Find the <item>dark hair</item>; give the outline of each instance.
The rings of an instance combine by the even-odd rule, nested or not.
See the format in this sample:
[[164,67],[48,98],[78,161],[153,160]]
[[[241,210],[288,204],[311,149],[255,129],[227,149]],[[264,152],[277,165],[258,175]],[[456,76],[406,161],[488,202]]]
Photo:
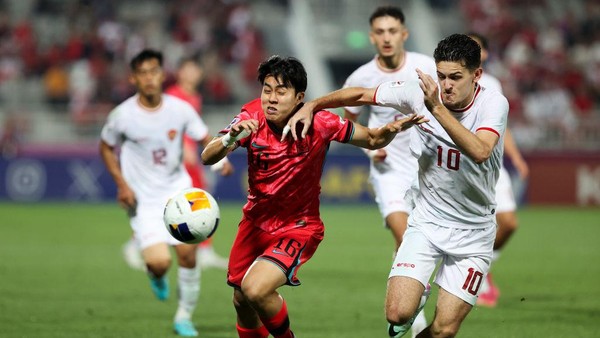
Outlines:
[[159,60],[158,61],[160,66],[162,66],[163,62],[163,56],[161,52],[159,51],[148,49],[144,49],[146,50],[143,50],[139,53],[131,60],[130,65],[131,70],[134,71],[144,62],[148,60],[155,59]]
[[183,67],[185,65],[189,63],[196,64],[194,65],[200,66],[199,56],[193,55],[191,56],[187,56],[180,58],[177,64],[177,68],[179,69]]
[[399,7],[391,6],[380,6],[373,12],[369,19],[369,23],[372,24],[374,20],[380,17],[389,16],[398,19],[404,25],[405,19],[404,15],[402,11]]
[[260,64],[258,68],[258,80],[262,85],[267,76],[274,76],[278,81],[281,80],[286,87],[295,89],[297,93],[300,92],[305,92],[307,87],[307,75],[304,67],[298,59],[291,57],[283,58],[278,55],[274,55]]
[[480,34],[475,32],[471,32],[467,33],[468,36],[473,38],[479,40],[480,44],[481,44],[481,48],[487,50],[488,48],[488,42],[487,38]]
[[443,61],[455,62],[459,62],[466,68],[471,71],[476,70],[481,64],[481,49],[478,43],[467,35],[461,34],[454,34],[445,38],[439,42],[433,54],[436,64]]

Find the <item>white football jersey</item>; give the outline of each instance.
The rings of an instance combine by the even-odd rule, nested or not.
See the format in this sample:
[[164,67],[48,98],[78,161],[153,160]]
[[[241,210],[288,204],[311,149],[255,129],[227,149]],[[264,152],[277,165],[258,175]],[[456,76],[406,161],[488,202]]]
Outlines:
[[484,71],[478,82],[479,85],[483,87],[483,88],[496,90],[503,94],[501,83],[497,78],[492,75],[489,74]]
[[424,95],[417,81],[381,83],[376,92],[375,100],[378,104],[392,107],[406,114],[416,113],[425,115],[431,121],[413,128],[417,131],[411,141],[411,151],[418,160],[419,170],[419,189],[415,208],[410,216],[416,222],[434,223],[438,225],[455,228],[478,228],[488,226],[495,218],[495,186],[498,179],[503,153],[503,135],[506,127],[508,110],[508,100],[497,91],[485,89],[477,85],[473,101],[463,109],[451,112],[464,127],[474,133],[483,129],[497,134],[500,138],[489,159],[479,165],[462,152],[435,118],[426,108],[424,102]]
[[163,202],[165,198],[180,190],[191,186],[191,180],[182,163],[183,155],[183,137],[184,133],[193,139],[198,140],[204,139],[208,133],[208,128],[190,104],[171,95],[163,94],[161,104],[158,108],[151,110],[140,105],[137,94],[119,105],[110,113],[101,133],[102,140],[112,146],[121,145],[120,156],[120,167],[126,181],[136,195],[138,202]]
[[[369,62],[360,67],[351,74],[345,82],[344,87],[362,87],[373,88],[384,82],[393,81],[399,81],[418,80],[418,76],[415,70],[417,68],[437,80],[437,75],[435,62],[432,57],[422,54],[414,52],[406,52],[404,64],[397,70],[391,71],[381,68],[378,64],[376,56]],[[411,155],[408,148],[410,141],[410,132],[404,133],[398,133],[393,141],[385,147],[387,154],[386,161],[391,167],[401,171],[405,175],[417,173],[417,165],[415,160]],[[368,124],[369,128],[377,128],[397,119],[404,117],[402,113],[390,107],[376,106],[371,106]],[[345,107],[345,109],[354,114],[359,114],[362,107]]]

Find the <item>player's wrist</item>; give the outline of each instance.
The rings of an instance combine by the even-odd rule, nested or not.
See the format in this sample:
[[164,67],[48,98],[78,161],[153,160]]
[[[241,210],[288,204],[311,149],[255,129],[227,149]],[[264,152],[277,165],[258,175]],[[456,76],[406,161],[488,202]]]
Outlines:
[[231,133],[228,133],[222,137],[221,136],[221,141],[223,145],[225,148],[229,148],[236,144],[236,142],[250,135],[250,131],[249,131],[245,129],[235,136],[232,136]]

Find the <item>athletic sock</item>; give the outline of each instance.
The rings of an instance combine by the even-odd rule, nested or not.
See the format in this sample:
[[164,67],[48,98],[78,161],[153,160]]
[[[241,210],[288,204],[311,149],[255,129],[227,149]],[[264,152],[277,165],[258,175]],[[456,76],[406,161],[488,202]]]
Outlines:
[[236,326],[239,338],[267,338],[269,334],[269,333],[265,326],[263,325],[257,328],[244,328],[239,326],[239,324],[236,324]]
[[268,330],[271,335],[275,338],[294,338],[292,331],[290,329],[290,323],[286,304],[285,300],[283,300],[281,309],[274,317],[270,318],[260,318],[263,323]]
[[180,266],[178,269],[178,290],[179,302],[177,311],[175,317],[175,321],[182,320],[190,320],[193,312],[197,304],[200,292],[200,270],[198,267],[192,268],[185,268]]

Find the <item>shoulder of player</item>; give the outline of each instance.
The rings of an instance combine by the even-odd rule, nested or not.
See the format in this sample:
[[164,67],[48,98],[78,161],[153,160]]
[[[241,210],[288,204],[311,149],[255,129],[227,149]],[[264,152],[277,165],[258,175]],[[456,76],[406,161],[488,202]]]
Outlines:
[[355,70],[348,76],[348,79],[356,79],[373,76],[373,72],[379,71],[375,58],[373,58],[368,62],[360,66]]
[[110,119],[122,118],[122,117],[133,112],[138,104],[137,101],[138,95],[136,94],[126,99],[122,102],[116,106],[109,112],[108,117]]
[[195,110],[192,105],[188,102],[184,100],[173,95],[167,93],[163,93],[164,106],[169,107],[175,107],[179,108],[190,109],[194,112],[195,112]]
[[482,102],[494,102],[488,105],[492,106],[498,106],[500,105],[508,107],[508,99],[500,92],[498,90],[481,87],[482,89],[477,98],[479,100]]

